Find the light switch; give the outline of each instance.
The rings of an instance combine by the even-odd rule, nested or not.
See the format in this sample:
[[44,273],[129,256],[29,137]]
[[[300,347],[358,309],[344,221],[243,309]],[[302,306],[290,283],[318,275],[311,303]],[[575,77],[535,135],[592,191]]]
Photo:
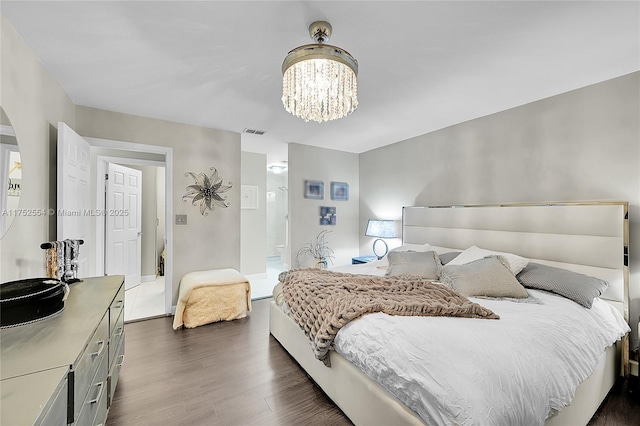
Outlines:
[[175,224],[178,225],[187,225],[187,215],[176,215],[175,218]]

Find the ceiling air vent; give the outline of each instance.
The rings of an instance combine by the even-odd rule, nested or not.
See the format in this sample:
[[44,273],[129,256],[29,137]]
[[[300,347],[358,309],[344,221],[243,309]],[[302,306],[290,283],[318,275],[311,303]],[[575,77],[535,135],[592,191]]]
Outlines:
[[243,130],[243,134],[244,133],[259,135],[263,135],[267,132],[266,131],[251,129],[246,128]]

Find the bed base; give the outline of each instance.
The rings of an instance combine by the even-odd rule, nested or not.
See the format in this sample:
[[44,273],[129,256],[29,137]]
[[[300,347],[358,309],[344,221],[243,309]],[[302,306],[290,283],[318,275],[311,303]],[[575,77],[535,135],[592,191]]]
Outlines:
[[271,333],[307,373],[325,393],[343,412],[355,425],[424,425],[419,417],[377,383],[360,371],[357,367],[335,352],[330,352],[331,367],[327,367],[320,361],[315,358],[308,339],[301,328],[287,315],[278,308],[275,302],[271,301],[269,325]]
[[[331,368],[327,367],[314,357],[308,338],[297,324],[271,301],[270,306],[270,332],[326,394],[355,425],[424,425],[423,421],[412,411],[378,384],[336,352],[330,351]],[[586,425],[598,408],[619,376],[620,368],[620,345],[611,345],[602,356],[596,369],[592,375],[579,385],[571,405],[546,421],[547,426],[572,425]]]

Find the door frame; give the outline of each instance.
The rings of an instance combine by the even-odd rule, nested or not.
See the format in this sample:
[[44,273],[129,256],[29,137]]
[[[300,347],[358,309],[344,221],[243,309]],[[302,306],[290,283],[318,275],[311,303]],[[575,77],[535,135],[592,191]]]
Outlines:
[[[172,255],[173,241],[172,212],[173,148],[169,147],[128,142],[90,137],[85,137],[91,146],[117,149],[121,150],[157,154],[162,154],[166,157],[164,162],[123,157],[98,156],[96,169],[99,188],[104,188],[104,178],[107,162],[125,162],[131,165],[148,165],[165,168],[165,256],[166,260],[165,267],[165,314],[172,314],[172,297],[173,293],[172,276]],[[96,272],[99,276],[104,274],[104,222],[96,221]],[[104,197],[96,197],[97,204],[96,209],[104,209]]]

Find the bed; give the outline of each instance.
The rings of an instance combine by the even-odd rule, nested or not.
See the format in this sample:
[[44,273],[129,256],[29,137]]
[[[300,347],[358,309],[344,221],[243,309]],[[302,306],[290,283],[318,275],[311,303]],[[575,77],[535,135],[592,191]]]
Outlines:
[[[270,307],[270,332],[324,391],[355,424],[480,424],[488,422],[503,424],[587,424],[619,375],[626,375],[628,370],[628,204],[624,202],[573,202],[567,203],[408,207],[403,208],[403,246],[410,249],[427,244],[429,249],[446,258],[445,253],[464,252],[473,247],[525,257],[529,265],[540,265],[607,281],[609,285],[589,310],[564,296],[528,287],[527,302],[469,297],[470,301],[491,309],[501,316],[500,320],[435,317],[397,317],[391,332],[384,331],[385,314],[368,314],[344,326],[336,335],[333,349],[328,354],[329,367],[317,359],[304,332],[282,307],[282,293],[275,294]],[[495,327],[513,328],[511,335],[502,328],[494,333],[513,346],[504,353],[529,353],[549,339],[556,355],[548,357],[553,361],[577,360],[578,366],[535,364],[538,354],[514,369],[496,359],[497,370],[490,367],[476,368],[475,359],[480,358],[497,342],[485,337],[476,337],[476,328]],[[607,344],[576,328],[568,333],[577,339],[576,347],[556,341],[567,337],[536,335],[531,331],[536,327],[551,331],[569,329],[576,324],[588,325],[585,329],[597,328],[590,322],[608,324]],[[382,260],[365,264],[333,269],[334,273],[386,275]],[[413,345],[413,341],[448,342],[430,345],[431,353],[416,355],[405,345]],[[547,388],[555,389],[546,403],[529,403],[531,394]],[[528,370],[547,371],[553,374],[531,387],[532,379],[524,374]],[[474,396],[458,394],[460,388],[476,389],[489,378],[498,378],[499,383],[486,383],[486,391],[475,391]],[[525,318],[539,318],[542,324],[510,324],[510,318],[523,313]],[[421,370],[426,379],[404,378],[405,370]],[[590,359],[580,360],[577,353],[592,346]],[[377,354],[376,362],[398,365],[372,368],[372,353]],[[443,331],[443,323],[453,323],[458,332]],[[573,311],[581,315],[586,312],[593,317],[575,321]],[[556,305],[553,321],[544,323],[552,306]],[[501,392],[508,394],[506,401],[492,395]],[[382,376],[392,376],[392,382],[378,382]],[[397,340],[399,334],[408,336],[409,342]],[[447,356],[444,346],[454,351]],[[398,344],[403,350],[393,352]]]

